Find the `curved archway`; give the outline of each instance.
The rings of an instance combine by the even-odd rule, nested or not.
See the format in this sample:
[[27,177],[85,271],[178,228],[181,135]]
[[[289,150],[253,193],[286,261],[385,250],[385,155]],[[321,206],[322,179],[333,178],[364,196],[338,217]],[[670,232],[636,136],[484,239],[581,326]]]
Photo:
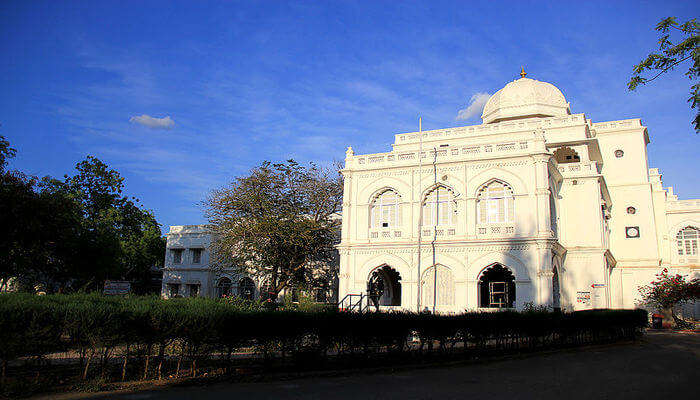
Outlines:
[[228,296],[231,294],[231,290],[232,284],[231,280],[227,277],[223,277],[218,280],[216,285],[217,291],[217,297],[219,298],[223,297]]
[[698,250],[700,238],[700,229],[694,226],[687,226],[677,232],[676,237],[677,252],[679,256],[691,257],[698,256]]
[[423,195],[421,206],[422,219],[425,226],[439,226],[454,225],[456,218],[456,209],[455,194],[452,188],[442,184],[436,184]]
[[487,169],[469,178],[467,189],[467,193],[473,193],[473,196],[477,196],[481,188],[485,185],[495,180],[497,180],[508,184],[513,191],[514,195],[523,195],[529,193],[532,182],[525,182],[521,176],[506,169],[496,167]]
[[369,226],[373,228],[381,227],[384,228],[395,227],[400,225],[401,210],[401,196],[397,191],[391,188],[384,188],[383,190],[376,192],[370,200],[369,220]]
[[387,265],[383,265],[372,270],[369,275],[367,281],[367,292],[371,302],[375,307],[384,306],[401,306],[401,277],[398,271],[392,268]]
[[255,292],[255,286],[254,281],[248,277],[244,277],[239,280],[238,287],[238,296],[243,299],[250,300],[254,300]]
[[516,294],[515,277],[511,271],[505,266],[499,263],[495,263],[483,270],[480,277],[478,285],[479,291],[479,306],[485,308],[513,308],[515,303]]
[[514,221],[514,195],[511,186],[507,183],[498,179],[492,179],[481,186],[477,192],[477,223],[482,224],[501,223]]

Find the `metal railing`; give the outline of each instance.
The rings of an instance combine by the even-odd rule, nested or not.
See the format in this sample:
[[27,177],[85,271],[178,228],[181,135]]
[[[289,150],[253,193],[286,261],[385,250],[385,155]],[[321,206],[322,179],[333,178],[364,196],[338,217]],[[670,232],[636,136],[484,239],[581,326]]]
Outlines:
[[363,293],[358,294],[354,294],[350,293],[352,294],[347,294],[344,298],[340,300],[338,304],[338,308],[342,311],[351,312],[357,312],[362,313],[367,311],[370,305],[369,296]]

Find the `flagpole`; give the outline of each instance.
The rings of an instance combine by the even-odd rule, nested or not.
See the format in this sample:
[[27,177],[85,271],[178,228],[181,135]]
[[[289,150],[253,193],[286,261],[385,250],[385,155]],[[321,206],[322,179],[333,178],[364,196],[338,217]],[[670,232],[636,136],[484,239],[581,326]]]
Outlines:
[[422,159],[423,144],[422,131],[422,117],[419,117],[419,150],[418,154],[419,168],[419,175],[418,186],[419,206],[418,213],[419,211],[418,224],[418,244],[417,267],[417,312],[421,313],[421,261],[422,215]]

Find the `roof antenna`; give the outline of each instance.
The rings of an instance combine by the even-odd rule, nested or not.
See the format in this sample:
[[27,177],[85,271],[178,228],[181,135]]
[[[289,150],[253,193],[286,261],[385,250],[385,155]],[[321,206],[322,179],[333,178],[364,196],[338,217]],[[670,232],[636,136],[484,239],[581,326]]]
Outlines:
[[525,68],[521,66],[521,70],[520,74],[521,78],[525,78],[527,74],[524,69]]

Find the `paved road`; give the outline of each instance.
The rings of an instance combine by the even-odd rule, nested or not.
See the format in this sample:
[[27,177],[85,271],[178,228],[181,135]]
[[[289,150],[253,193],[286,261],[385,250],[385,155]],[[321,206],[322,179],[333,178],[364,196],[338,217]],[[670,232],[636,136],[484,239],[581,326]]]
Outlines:
[[241,399],[246,400],[269,399],[325,399],[382,400],[399,399],[403,400],[422,399],[550,399],[563,400],[584,399],[589,400],[612,399],[667,399],[677,396],[696,399],[700,390],[700,334],[650,333],[642,343],[557,353],[510,360],[441,368],[417,369],[392,373],[358,374],[343,377],[302,379],[278,382],[219,384],[205,387],[179,388],[108,396],[101,399],[157,400],[164,399]]

